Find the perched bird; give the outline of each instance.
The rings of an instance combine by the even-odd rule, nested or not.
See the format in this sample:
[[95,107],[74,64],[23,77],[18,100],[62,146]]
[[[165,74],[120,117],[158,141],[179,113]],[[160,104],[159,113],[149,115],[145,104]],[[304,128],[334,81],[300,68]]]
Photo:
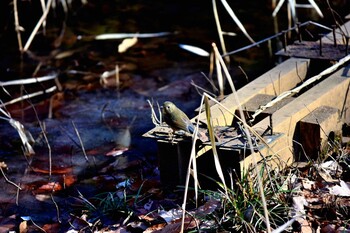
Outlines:
[[169,101],[167,101],[163,103],[163,118],[166,123],[172,128],[174,132],[177,131],[182,130],[184,131],[192,134],[194,132],[195,128],[191,121],[189,119],[187,115],[176,106],[176,105]]

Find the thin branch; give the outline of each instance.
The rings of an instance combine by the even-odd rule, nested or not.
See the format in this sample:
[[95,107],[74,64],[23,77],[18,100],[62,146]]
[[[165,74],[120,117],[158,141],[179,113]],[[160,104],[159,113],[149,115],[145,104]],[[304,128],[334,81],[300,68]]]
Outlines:
[[[50,196],[52,200],[52,201],[54,204],[56,209],[57,217],[58,222],[61,223],[60,214],[59,208],[58,205],[54,199],[53,195],[51,193]],[[54,186],[53,184],[53,190],[54,188],[55,184]]]
[[72,121],[72,125],[73,125],[75,131],[80,143],[81,147],[82,150],[85,157],[86,161],[89,161],[85,150],[83,142],[80,136],[80,134],[78,130],[75,125],[74,121]]
[[7,182],[12,185],[16,187],[17,189],[22,190],[22,188],[18,185],[7,178],[7,176],[6,176],[4,171],[3,170],[2,166],[0,166],[0,170],[6,182]]

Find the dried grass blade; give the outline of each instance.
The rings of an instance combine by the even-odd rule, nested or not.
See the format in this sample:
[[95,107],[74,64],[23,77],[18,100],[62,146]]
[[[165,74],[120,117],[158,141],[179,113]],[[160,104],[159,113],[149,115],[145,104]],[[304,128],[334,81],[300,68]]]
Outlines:
[[309,2],[320,16],[321,17],[323,18],[324,17],[322,12],[314,0],[308,0]]
[[215,166],[218,174],[224,186],[226,196],[228,195],[227,191],[227,187],[225,181],[222,169],[220,163],[217,151],[216,149],[214,131],[212,125],[212,121],[209,102],[207,95],[204,95],[205,108],[207,121],[207,125],[212,148],[214,159]]
[[[212,0],[213,10],[215,20],[217,29],[218,31],[219,38],[222,50],[225,53],[227,53],[226,47],[223,35],[224,34],[222,30],[217,9],[216,0]],[[226,57],[225,58],[226,62],[230,63],[230,57],[228,56]]]
[[229,14],[235,22],[240,29],[244,34],[251,42],[251,43],[255,43],[255,42],[250,36],[247,32],[242,24],[233,11],[229,5],[226,0],[221,0],[222,3],[225,8]]
[[43,94],[52,92],[56,90],[57,88],[58,87],[54,86],[50,88],[49,88],[44,91],[40,91],[30,94],[24,95],[20,97],[14,99],[8,102],[0,104],[0,108],[1,108],[10,104],[11,104],[24,100],[32,98]]
[[275,9],[272,14],[273,17],[275,17],[279,11],[283,4],[285,0],[280,0],[277,5]]
[[17,80],[13,80],[4,82],[0,81],[0,86],[20,85],[30,84],[35,83],[42,82],[50,80],[57,78],[57,74],[54,74],[50,75],[39,77],[30,78]]
[[52,0],[48,0],[48,2],[45,11],[39,20],[37,24],[33,30],[24,47],[23,50],[25,53],[28,50],[36,34],[43,23],[45,21],[50,9],[52,2]]
[[24,127],[20,122],[15,120],[11,118],[10,120],[9,118],[9,122],[13,128],[15,128],[19,135],[25,150],[25,154],[28,155],[34,155],[35,153],[31,145],[32,142],[34,141],[30,133],[26,131]]
[[203,49],[199,47],[185,44],[179,44],[179,47],[190,52],[200,56],[207,57],[211,56],[210,55],[208,52]]
[[112,33],[102,34],[95,36],[95,40],[103,40],[118,39],[122,39],[135,37],[138,38],[146,38],[159,37],[166,36],[172,34],[171,32],[160,32],[158,33]]

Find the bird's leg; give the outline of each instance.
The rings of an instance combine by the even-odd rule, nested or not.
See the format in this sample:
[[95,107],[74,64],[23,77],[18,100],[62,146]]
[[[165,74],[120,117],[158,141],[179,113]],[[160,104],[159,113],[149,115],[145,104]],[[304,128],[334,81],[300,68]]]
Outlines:
[[174,137],[175,139],[173,132],[174,134],[174,130],[173,130],[169,132],[169,140],[171,140],[171,143],[174,144]]

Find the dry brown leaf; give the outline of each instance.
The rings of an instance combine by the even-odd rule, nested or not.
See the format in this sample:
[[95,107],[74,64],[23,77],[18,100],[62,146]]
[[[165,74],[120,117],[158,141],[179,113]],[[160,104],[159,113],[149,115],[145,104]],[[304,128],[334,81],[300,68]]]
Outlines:
[[22,233],[26,233],[28,230],[27,221],[22,221],[19,226],[19,232]]
[[166,223],[160,223],[162,224],[157,224],[153,225],[145,230],[144,233],[148,233],[160,231],[166,226]]

